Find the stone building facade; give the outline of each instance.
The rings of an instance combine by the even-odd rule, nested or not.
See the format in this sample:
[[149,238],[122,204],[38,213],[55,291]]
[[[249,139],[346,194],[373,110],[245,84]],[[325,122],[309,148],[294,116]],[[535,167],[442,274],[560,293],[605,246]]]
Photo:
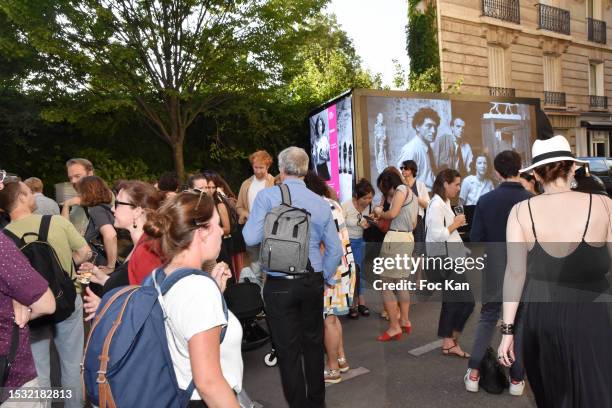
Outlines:
[[437,0],[438,32],[443,90],[458,80],[462,80],[461,93],[484,95],[539,98],[557,134],[563,134],[569,139],[579,156],[612,156],[612,0],[540,0],[540,3],[526,0]]

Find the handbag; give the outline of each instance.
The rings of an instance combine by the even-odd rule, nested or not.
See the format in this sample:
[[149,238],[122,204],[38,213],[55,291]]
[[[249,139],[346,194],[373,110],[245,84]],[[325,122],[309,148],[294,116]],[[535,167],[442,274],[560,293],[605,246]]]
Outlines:
[[501,394],[505,388],[509,388],[509,382],[503,368],[499,363],[495,353],[492,347],[488,347],[480,367],[480,378],[479,385],[489,393],[496,394]]
[[0,387],[4,387],[7,381],[11,366],[15,359],[19,343],[19,328],[17,324],[13,323],[11,339],[9,350],[7,355],[0,356]]
[[[370,227],[364,230],[363,234],[363,238],[365,242],[383,242],[385,235],[389,228],[390,224],[390,220],[379,220],[374,223],[370,223]],[[371,215],[372,212],[372,205],[370,202],[369,211]]]

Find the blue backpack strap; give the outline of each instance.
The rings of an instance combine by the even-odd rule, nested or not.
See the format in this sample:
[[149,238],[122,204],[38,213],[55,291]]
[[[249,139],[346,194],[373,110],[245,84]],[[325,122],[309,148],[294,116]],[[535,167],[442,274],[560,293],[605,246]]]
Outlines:
[[[216,282],[208,273],[198,269],[186,268],[180,268],[176,270],[168,276],[162,268],[158,268],[153,273],[155,276],[155,281],[159,285],[162,295],[166,294],[174,285],[183,278],[188,276],[197,275],[206,277],[214,282],[216,287],[219,288]],[[229,312],[223,295],[219,289],[219,293],[221,297],[223,310],[226,321],[229,323]],[[223,342],[227,329],[227,325],[222,327],[221,334],[221,342]],[[152,280],[151,276],[147,281]],[[154,282],[146,282],[151,284]]]

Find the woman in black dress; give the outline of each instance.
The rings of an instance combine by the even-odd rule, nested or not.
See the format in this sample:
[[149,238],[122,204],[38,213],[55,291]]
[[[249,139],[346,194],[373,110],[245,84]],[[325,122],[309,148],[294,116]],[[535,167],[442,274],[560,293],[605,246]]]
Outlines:
[[610,217],[611,200],[607,197],[571,191],[570,187],[576,166],[569,144],[562,135],[546,140],[537,140],[533,147],[533,165],[521,171],[534,170],[536,179],[543,184],[544,193],[515,205],[510,214],[507,227],[508,259],[504,284],[503,337],[497,354],[501,363],[509,367],[514,360],[513,336],[519,302],[523,301],[525,307],[519,318],[524,330],[524,365],[538,407],[568,408],[573,407],[612,407],[612,305],[611,300],[595,302],[609,297],[609,284],[605,276],[609,271],[612,255],[612,225]]

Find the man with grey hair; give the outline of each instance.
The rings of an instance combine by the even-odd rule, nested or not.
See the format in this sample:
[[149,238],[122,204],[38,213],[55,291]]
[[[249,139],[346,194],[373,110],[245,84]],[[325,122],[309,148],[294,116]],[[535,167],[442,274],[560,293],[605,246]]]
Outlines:
[[[281,181],[289,187],[292,206],[306,210],[310,213],[309,273],[292,275],[266,269],[262,264],[266,277],[263,293],[266,306],[266,315],[278,357],[284,394],[290,407],[325,407],[323,323],[323,297],[324,285],[335,286],[334,275],[343,255],[343,251],[332,216],[329,204],[321,197],[307,189],[303,179],[308,170],[309,159],[306,151],[297,147],[289,147],[278,154],[278,159]],[[267,214],[282,203],[281,189],[276,186],[264,189],[258,193],[243,231],[244,238],[247,245],[257,245],[262,241],[264,233],[264,221]],[[323,255],[320,250],[322,243],[325,249]]]

